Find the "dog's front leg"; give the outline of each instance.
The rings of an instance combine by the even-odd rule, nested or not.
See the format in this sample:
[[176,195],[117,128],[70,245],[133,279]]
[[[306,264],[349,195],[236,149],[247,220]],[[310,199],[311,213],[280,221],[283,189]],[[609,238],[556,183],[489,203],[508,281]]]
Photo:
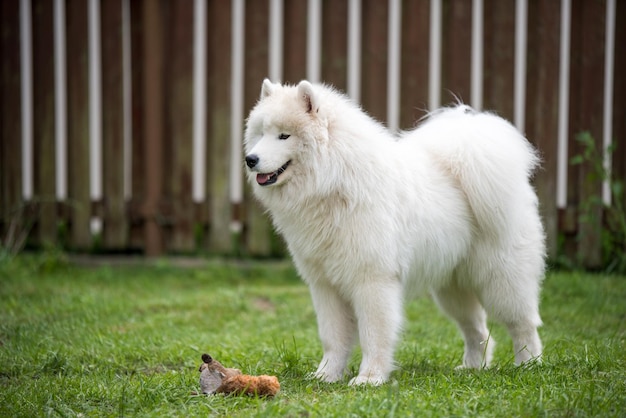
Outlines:
[[334,382],[343,378],[348,359],[354,346],[356,334],[356,323],[351,306],[342,298],[332,286],[326,283],[314,282],[310,287],[314,307],[316,311],[319,333],[323,348],[324,354],[318,368],[314,374],[315,377],[327,382]]
[[358,376],[349,381],[351,385],[369,384],[378,385],[386,382],[393,368],[393,355],[403,321],[402,292],[402,284],[397,280],[392,278],[370,283],[364,283],[355,292],[353,302],[355,313],[357,318],[360,342],[363,356]]

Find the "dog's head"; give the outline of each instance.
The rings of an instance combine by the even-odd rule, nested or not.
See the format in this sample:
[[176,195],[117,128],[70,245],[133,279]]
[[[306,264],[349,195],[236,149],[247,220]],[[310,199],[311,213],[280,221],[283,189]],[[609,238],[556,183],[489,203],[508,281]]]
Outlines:
[[315,159],[316,149],[320,144],[327,140],[328,134],[326,119],[320,112],[320,95],[324,91],[306,81],[302,81],[296,86],[276,84],[264,79],[262,86],[260,100],[252,110],[247,121],[244,143],[245,147],[245,159],[249,181],[256,190],[282,186],[303,175],[311,165],[311,159]]

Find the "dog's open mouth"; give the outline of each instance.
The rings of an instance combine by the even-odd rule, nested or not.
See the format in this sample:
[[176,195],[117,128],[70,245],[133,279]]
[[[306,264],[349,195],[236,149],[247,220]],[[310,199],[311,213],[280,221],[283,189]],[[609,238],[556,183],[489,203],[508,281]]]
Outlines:
[[261,173],[257,174],[256,179],[257,183],[262,186],[267,186],[276,183],[279,176],[281,174],[285,171],[291,162],[290,160],[286,163],[277,170],[271,173]]

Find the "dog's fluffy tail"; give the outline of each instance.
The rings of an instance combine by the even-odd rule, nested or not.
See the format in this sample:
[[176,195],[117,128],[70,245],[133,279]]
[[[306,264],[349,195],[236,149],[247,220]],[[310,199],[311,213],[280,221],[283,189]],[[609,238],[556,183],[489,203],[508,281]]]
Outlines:
[[541,161],[534,148],[516,128],[505,120],[493,114],[477,112],[465,104],[450,108],[446,108],[431,114],[421,126],[414,132],[422,143],[442,166],[452,174],[465,194],[480,229],[493,237],[503,238],[502,233],[511,233],[511,224],[520,225],[530,222],[541,228],[537,214],[537,197],[530,183],[530,177]]

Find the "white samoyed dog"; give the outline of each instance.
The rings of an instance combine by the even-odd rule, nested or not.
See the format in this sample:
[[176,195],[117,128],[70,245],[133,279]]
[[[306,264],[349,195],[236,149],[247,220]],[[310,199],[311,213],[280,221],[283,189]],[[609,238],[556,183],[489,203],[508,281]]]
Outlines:
[[263,81],[260,99],[249,115],[245,133],[245,160],[254,194],[267,209],[278,232],[283,235],[301,277],[310,288],[324,355],[314,376],[326,382],[341,380],[358,337],[363,352],[359,372],[349,383],[378,385],[386,381],[394,367],[393,357],[403,322],[403,303],[409,295],[429,292],[442,310],[456,322],[466,342],[462,367],[477,368],[489,366],[494,345],[487,326],[487,312],[506,326],[512,338],[516,364],[539,358],[543,348],[536,329],[541,323],[538,307],[540,286],[544,273],[544,233],[538,210],[538,199],[528,179],[540,160],[530,143],[509,122],[492,114],[477,112],[464,104],[434,112],[415,129],[396,137],[346,96],[325,85],[300,82],[296,87]]

